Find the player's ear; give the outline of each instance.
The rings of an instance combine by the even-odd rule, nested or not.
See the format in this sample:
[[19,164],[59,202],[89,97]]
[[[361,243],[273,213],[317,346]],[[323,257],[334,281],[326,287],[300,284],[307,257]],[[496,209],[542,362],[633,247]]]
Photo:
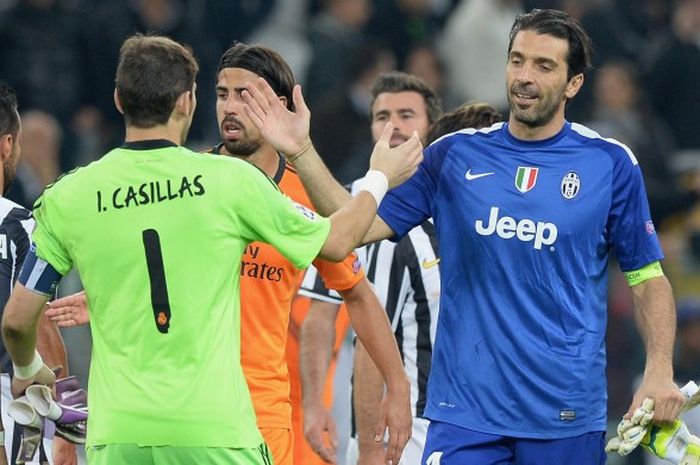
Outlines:
[[196,103],[194,95],[193,90],[189,91],[186,91],[179,95],[176,101],[175,109],[184,116],[189,116],[194,110]]
[[14,138],[11,134],[7,134],[0,136],[0,156],[3,163],[5,162],[10,155],[12,151],[13,146]]
[[582,86],[584,81],[584,77],[583,73],[579,73],[571,78],[568,83],[565,91],[565,95],[567,99],[571,99],[578,93]]
[[119,112],[119,113],[123,115],[124,113],[121,103],[119,95],[117,90],[115,87],[113,97],[115,105],[115,106]]

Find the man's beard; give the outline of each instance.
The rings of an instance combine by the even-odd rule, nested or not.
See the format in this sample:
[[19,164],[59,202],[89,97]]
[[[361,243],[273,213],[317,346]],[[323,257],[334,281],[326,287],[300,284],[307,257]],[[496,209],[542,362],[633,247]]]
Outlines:
[[15,169],[12,165],[11,160],[9,160],[3,164],[3,188],[2,195],[6,194],[9,190],[15,178]]
[[549,99],[542,99],[542,94],[538,95],[540,99],[539,104],[535,104],[530,108],[523,110],[518,107],[512,100],[512,93],[516,93],[516,89],[511,89],[507,96],[511,113],[517,121],[531,128],[536,128],[544,126],[551,122],[559,107],[560,102],[564,99],[565,91],[563,87],[559,92],[553,93]]
[[245,140],[233,141],[229,141],[222,137],[223,143],[225,148],[228,153],[234,156],[246,157],[251,155],[258,151],[261,145],[260,142]]

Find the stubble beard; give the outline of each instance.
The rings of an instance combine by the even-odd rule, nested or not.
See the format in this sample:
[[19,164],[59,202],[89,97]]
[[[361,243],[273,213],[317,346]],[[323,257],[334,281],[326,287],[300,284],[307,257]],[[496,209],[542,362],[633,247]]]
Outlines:
[[552,121],[559,107],[560,102],[565,99],[565,89],[563,88],[555,93],[549,98],[541,99],[540,102],[527,109],[521,109],[513,101],[511,92],[508,92],[507,97],[511,113],[516,120],[528,127],[533,128],[543,127]]

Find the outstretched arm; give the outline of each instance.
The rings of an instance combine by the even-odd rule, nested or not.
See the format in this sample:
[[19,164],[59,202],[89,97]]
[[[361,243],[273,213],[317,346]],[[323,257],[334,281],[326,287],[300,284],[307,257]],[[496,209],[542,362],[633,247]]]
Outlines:
[[304,415],[304,436],[314,451],[325,461],[329,463],[336,463],[335,456],[338,442],[335,422],[323,403],[323,393],[335,338],[335,323],[339,305],[312,299],[309,309],[301,327],[300,361]]
[[[414,165],[413,171],[417,170],[417,165],[422,157],[422,147],[416,135],[403,144],[394,148],[390,148],[389,143],[392,132],[391,124],[387,124],[375,146],[370,162],[370,170],[364,180],[357,195],[338,211],[331,215],[331,230],[327,240],[321,250],[321,257],[336,261],[344,259],[355,247],[366,242],[368,232],[376,218],[376,210],[382,197],[386,192],[386,179],[390,177],[394,167],[390,166],[389,160],[404,159],[406,164]],[[390,232],[371,239],[376,240],[392,236],[391,230],[382,222],[384,232]],[[375,231],[383,228],[375,226]]]
[[[294,165],[315,208],[321,215],[328,216],[339,210],[353,198],[333,177],[314,148],[309,135],[310,119],[310,112],[304,101],[300,86],[296,85],[293,92],[295,112],[291,112],[284,106],[266,81],[260,78],[255,84],[242,93],[248,114],[265,139],[279,151]],[[372,157],[371,168],[381,171],[387,176],[390,188],[397,186],[406,180],[415,172],[422,157],[422,146],[416,133],[413,137],[401,146],[419,146],[420,154],[413,153],[409,155],[389,150],[387,137],[385,150],[378,154],[377,145]],[[382,219],[376,216],[362,243],[367,243],[390,237],[394,234]],[[390,136],[393,128],[390,123],[385,130]],[[408,161],[402,160],[405,156]]]

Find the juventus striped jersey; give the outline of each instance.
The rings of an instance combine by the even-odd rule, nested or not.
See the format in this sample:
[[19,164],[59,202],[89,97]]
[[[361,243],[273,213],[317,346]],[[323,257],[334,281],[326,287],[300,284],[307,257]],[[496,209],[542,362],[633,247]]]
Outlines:
[[[17,204],[0,196],[0,317],[1,317],[30,245],[29,237],[34,227],[34,222],[29,211]],[[4,345],[0,339],[0,355],[1,363],[0,370],[4,373],[12,373],[12,363]]]
[[[412,229],[406,237],[397,243],[385,240],[356,250],[364,264],[368,280],[372,283],[380,301],[386,310],[411,384],[412,411],[414,416],[422,418],[427,398],[427,382],[431,367],[432,349],[435,336],[440,294],[440,270],[435,229],[432,221],[426,221],[421,225]],[[343,299],[334,291],[328,291],[314,269],[310,267],[302,283],[300,294],[316,299],[341,304]],[[358,181],[352,184],[352,193],[356,192]]]

